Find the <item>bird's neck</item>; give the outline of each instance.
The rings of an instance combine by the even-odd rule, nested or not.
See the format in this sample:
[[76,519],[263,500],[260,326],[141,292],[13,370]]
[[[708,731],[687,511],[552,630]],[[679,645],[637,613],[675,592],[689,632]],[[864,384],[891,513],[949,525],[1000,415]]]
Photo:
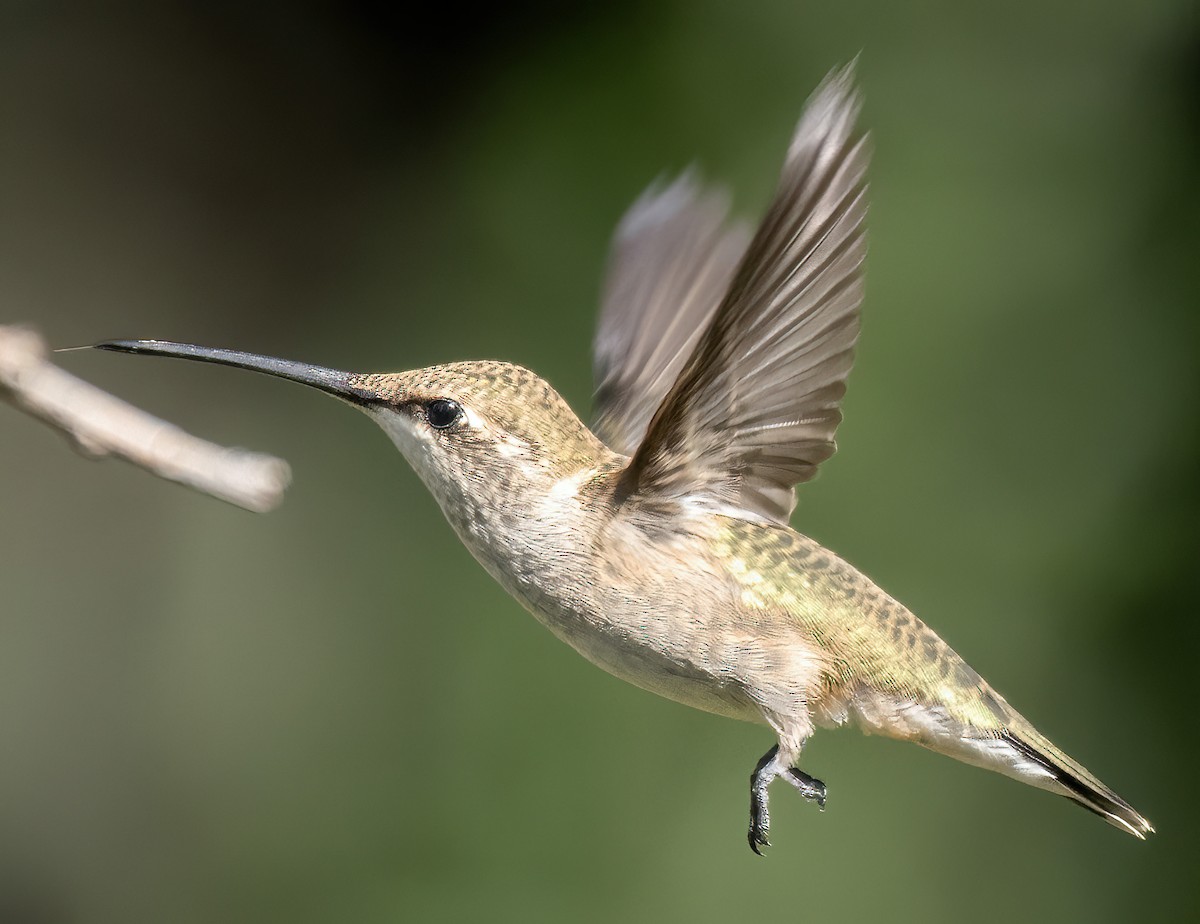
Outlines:
[[443,512],[465,545],[495,579],[540,618],[563,615],[584,605],[576,596],[595,564],[596,539],[611,509],[609,499],[615,478],[614,466],[601,464],[542,478],[514,478],[485,492],[471,490],[470,485],[442,503]]

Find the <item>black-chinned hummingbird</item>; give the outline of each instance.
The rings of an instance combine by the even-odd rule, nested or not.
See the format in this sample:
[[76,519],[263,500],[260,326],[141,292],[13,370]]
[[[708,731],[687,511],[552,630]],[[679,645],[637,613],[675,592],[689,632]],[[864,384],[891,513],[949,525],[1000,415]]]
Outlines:
[[433,493],[453,528],[482,565],[544,625],[594,663],[633,684],[702,710],[769,725],[778,741],[758,762],[751,777],[749,844],[757,854],[768,844],[768,785],[781,776],[807,799],[824,805],[826,786],[796,766],[813,730],[852,723],[869,732],[905,740],[1070,798],[1140,839],[1154,830],[1149,822],[1096,777],[1046,739],[926,625],[854,567],[789,526],[797,484],[809,480],[830,455],[860,324],[865,246],[868,140],[856,127],[859,105],[849,66],[828,76],[807,104],[791,142],[775,197],[755,234],[727,225],[725,196],[702,189],[690,175],[642,195],[618,227],[594,347],[596,402],[590,430],[536,373],[503,362],[461,362],[401,373],[355,374],[257,355],[160,341],[110,341],[102,349],[188,358],[263,372],[310,385],[360,407],[384,429]]

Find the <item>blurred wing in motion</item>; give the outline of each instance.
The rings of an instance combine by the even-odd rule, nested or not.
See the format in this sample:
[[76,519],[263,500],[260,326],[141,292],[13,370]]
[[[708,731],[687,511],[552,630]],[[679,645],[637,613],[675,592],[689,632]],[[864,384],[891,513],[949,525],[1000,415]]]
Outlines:
[[865,243],[867,140],[855,127],[859,106],[850,66],[829,75],[809,101],[793,136],[776,194],[708,328],[654,417],[623,478],[622,491],[642,503],[709,510],[743,518],[785,524],[795,504],[794,486],[813,477],[819,464],[835,452],[834,437],[858,331]]
[[727,290],[735,268],[749,240],[749,231],[740,225],[726,230],[727,198],[720,190],[703,190],[691,174],[687,172],[665,188],[656,183],[634,203],[619,224],[613,241],[593,352],[595,391],[592,430],[613,450],[631,456],[645,434],[647,426],[691,354]]

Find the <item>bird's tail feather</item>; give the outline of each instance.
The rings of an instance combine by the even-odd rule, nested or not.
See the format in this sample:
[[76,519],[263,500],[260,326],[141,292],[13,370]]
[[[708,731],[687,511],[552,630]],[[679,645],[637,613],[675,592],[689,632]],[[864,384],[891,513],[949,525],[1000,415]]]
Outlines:
[[1155,831],[1151,823],[1102,782],[1031,727],[1006,730],[1002,736],[1023,758],[1045,770],[1049,774],[1052,785],[1044,787],[1067,797],[1102,817],[1109,823],[1141,839]]

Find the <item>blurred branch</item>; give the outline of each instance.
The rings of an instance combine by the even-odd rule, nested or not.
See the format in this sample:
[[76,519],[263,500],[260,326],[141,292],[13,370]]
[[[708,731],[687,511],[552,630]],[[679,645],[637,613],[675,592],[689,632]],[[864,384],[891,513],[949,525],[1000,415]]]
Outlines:
[[115,454],[163,478],[173,480],[252,511],[264,512],[278,505],[291,478],[287,462],[268,455],[224,447],[199,439],[164,421],[154,417],[61,370],[46,359],[46,345],[39,335],[26,328],[0,326],[0,398],[64,433],[73,444],[85,454],[96,458]]

